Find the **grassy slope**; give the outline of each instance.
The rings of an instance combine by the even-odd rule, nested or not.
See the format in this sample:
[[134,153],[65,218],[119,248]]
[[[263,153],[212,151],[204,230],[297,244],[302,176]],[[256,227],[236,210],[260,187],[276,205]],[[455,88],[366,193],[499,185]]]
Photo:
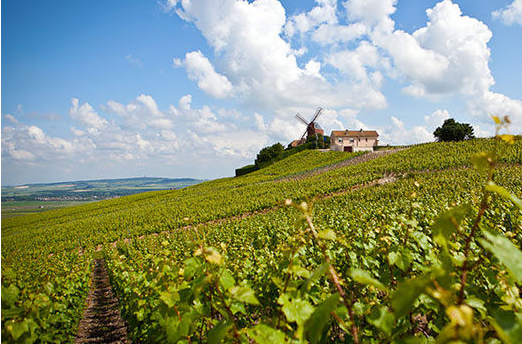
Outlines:
[[[354,153],[334,152],[325,153],[310,151],[305,151],[256,172],[237,178],[224,178],[203,183],[180,190],[150,192],[121,198],[6,220],[2,222],[2,260],[7,262],[13,248],[21,255],[27,251],[44,250],[47,254],[76,248],[80,245],[95,245],[128,237],[177,228],[188,224],[208,221],[272,207],[283,202],[286,198],[303,199],[347,188],[377,179],[386,174],[449,168],[469,165],[470,156],[481,150],[491,149],[491,142],[483,139],[460,143],[436,143],[420,145],[394,154],[390,156],[335,170],[300,181],[288,181],[277,183],[265,183],[284,176],[326,165],[354,156]],[[505,157],[505,161],[521,163],[522,159],[522,146],[519,142]]]
[[[288,198],[299,200],[334,192],[370,182],[390,173],[394,173],[399,177],[415,171],[428,186],[437,174],[427,172],[448,169],[457,169],[461,175],[470,164],[468,159],[478,151],[491,149],[491,141],[481,140],[460,143],[439,143],[420,145],[390,156],[335,170],[299,181],[271,182],[284,176],[331,164],[356,155],[340,152],[325,153],[305,151],[261,170],[239,178],[225,178],[204,183],[181,190],[152,192],[16,218],[2,221],[2,270],[10,267],[19,271],[18,280],[32,280],[30,288],[38,289],[43,281],[56,279],[60,271],[49,269],[49,263],[59,268],[76,257],[78,248],[84,247],[82,262],[88,261],[95,245],[111,242],[115,240],[176,228],[192,223],[198,223],[276,206]],[[388,192],[376,196],[363,190],[352,196],[348,195],[334,198],[340,202],[322,201],[317,208],[321,217],[333,226],[338,226],[342,221],[344,209],[337,204],[349,207],[359,203],[363,210],[373,206],[373,202],[392,200]],[[256,223],[262,223],[261,228],[271,228],[270,222],[280,222],[281,211],[276,215],[256,216],[243,222],[248,230],[254,230]],[[442,187],[427,190],[424,197],[428,200],[434,198],[438,191],[448,197],[448,202],[455,200],[444,186],[452,179],[452,170],[441,174]],[[510,164],[522,164],[522,146],[519,142],[504,155],[503,162]],[[209,240],[212,240],[213,228],[221,233],[224,226],[233,232],[243,225],[216,225],[209,227]],[[505,175],[521,175],[520,167],[515,166],[505,171]],[[397,202],[395,208],[400,207],[403,197],[400,187],[393,199]],[[520,196],[520,186],[511,180],[507,184]],[[465,184],[457,186],[455,196],[464,196]],[[252,236],[240,230],[237,235],[245,235],[252,240],[256,240]],[[473,173],[471,180],[475,182],[481,178]],[[412,180],[400,182],[411,188]],[[434,212],[445,206],[437,203]],[[252,248],[261,245],[252,241]],[[355,204],[352,197],[360,197]],[[84,270],[83,276],[88,276],[88,270]],[[395,187],[387,185],[384,190]],[[83,270],[88,266],[82,263]],[[235,238],[242,242],[244,238]]]

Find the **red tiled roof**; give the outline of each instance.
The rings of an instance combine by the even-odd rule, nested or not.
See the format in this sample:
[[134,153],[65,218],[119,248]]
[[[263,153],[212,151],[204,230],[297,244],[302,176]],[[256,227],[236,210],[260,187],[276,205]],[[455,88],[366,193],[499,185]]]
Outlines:
[[354,131],[347,130],[343,131],[332,131],[331,137],[332,136],[340,136],[359,137],[377,137],[379,136],[377,132],[373,130],[369,131]]

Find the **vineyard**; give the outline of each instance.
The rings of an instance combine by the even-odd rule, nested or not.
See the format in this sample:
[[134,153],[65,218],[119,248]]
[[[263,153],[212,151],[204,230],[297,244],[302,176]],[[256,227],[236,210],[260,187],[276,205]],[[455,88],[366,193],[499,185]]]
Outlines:
[[129,342],[140,343],[522,343],[522,143],[507,134],[493,139],[478,139],[457,143],[432,143],[419,145],[352,164],[339,163],[359,158],[363,153],[305,151],[241,177],[214,180],[178,190],[152,192],[4,220],[2,226],[2,343],[74,343],[96,262],[104,259],[112,287],[119,300],[119,310],[128,327]]

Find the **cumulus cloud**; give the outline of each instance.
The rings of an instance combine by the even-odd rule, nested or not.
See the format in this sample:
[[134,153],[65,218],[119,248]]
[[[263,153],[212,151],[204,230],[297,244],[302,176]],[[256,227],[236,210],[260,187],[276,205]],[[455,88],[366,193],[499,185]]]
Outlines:
[[[468,101],[468,108],[471,114],[484,123],[484,125],[489,125],[491,128],[491,121],[490,116],[493,115],[501,117],[508,116],[512,122],[509,128],[511,132],[518,134],[522,133],[522,101],[510,98],[502,94],[488,91],[478,97]],[[491,135],[494,130],[488,130]]]
[[445,120],[450,118],[448,110],[441,110],[439,109],[429,115],[425,115],[424,118],[425,122],[431,129],[435,129],[443,124]]
[[[317,59],[310,59],[303,64],[297,63],[297,56],[306,49],[304,47],[292,48],[291,43],[282,36],[285,31],[288,36],[313,30],[319,25],[337,25],[335,1],[320,1],[311,11],[294,16],[287,20],[284,9],[279,1],[273,0],[258,0],[251,3],[237,0],[224,0],[216,1],[196,0],[173,3],[176,12],[182,19],[194,23],[214,50],[216,62],[220,67],[220,73],[230,82],[235,97],[245,103],[258,108],[277,112],[282,109],[298,105],[314,109],[320,104],[327,104],[332,107],[352,107],[381,108],[386,106],[385,98],[379,90],[370,84],[353,83],[342,80],[328,80],[321,72],[321,62]],[[208,92],[213,88],[200,82],[206,78],[200,75],[191,75],[191,71],[202,69],[196,67],[186,68],[188,54],[184,60],[175,60],[175,64],[185,66],[189,76],[196,80],[201,88]],[[201,65],[206,65],[205,70],[215,70],[210,62],[198,52],[192,52]],[[352,34],[342,28],[345,39]],[[320,38],[319,34],[318,39],[330,40],[329,37]],[[356,31],[364,28],[358,25]]]
[[300,13],[289,18],[288,19],[284,27],[284,32],[290,37],[296,34],[307,32],[321,24],[332,25],[336,24],[338,20],[336,15],[337,5],[337,0],[317,0],[317,6],[308,12]]
[[[58,137],[52,136],[39,126],[18,124],[2,127],[2,160],[20,163],[28,162],[44,164],[49,161],[67,161],[71,159],[79,164],[85,163],[110,165],[115,162],[126,163],[133,161],[139,165],[145,162],[158,161],[169,164],[206,159],[213,159],[217,156],[232,158],[250,158],[271,140],[268,133],[256,130],[244,116],[236,111],[220,109],[215,110],[208,106],[192,108],[192,95],[186,95],[180,98],[177,106],[170,105],[167,111],[162,111],[152,96],[143,94],[126,104],[111,100],[101,107],[101,114],[87,103],[80,104],[75,98],[69,113],[77,122],[77,126],[70,127],[70,136]],[[110,112],[118,116],[110,122],[102,115]],[[237,127],[241,121],[245,121],[244,127]]]
[[522,26],[522,0],[514,0],[513,2],[504,8],[492,12],[493,17],[501,19],[504,24],[508,25],[517,24]]
[[87,130],[93,132],[97,132],[103,129],[107,126],[108,122],[104,119],[100,117],[90,104],[86,102],[79,106],[79,101],[77,98],[73,98],[71,102],[73,104],[69,110],[70,117],[76,120],[82,124],[87,126]]
[[355,11],[356,15],[351,17],[359,19],[371,26],[370,41],[391,58],[391,69],[382,69],[390,76],[410,83],[402,89],[404,93],[412,96],[435,99],[439,97],[459,95],[466,101],[470,113],[481,121],[490,121],[490,115],[504,113],[510,115],[514,120],[513,130],[522,131],[522,126],[518,124],[521,120],[520,101],[491,91],[495,81],[489,68],[490,50],[487,45],[493,34],[484,23],[474,18],[462,14],[459,6],[450,0],[442,1],[426,11],[429,20],[425,26],[410,34],[401,30],[395,30],[393,22],[389,16],[393,11],[394,1],[384,1],[379,15],[370,15],[367,8],[357,1],[349,0],[345,8],[354,10],[357,3],[363,11]]
[[363,36],[367,31],[366,26],[361,23],[353,23],[348,25],[323,24],[313,31],[311,36],[313,41],[321,45],[325,46],[340,43],[347,43]]
[[28,126],[20,124],[15,127],[7,126],[2,128],[2,159],[11,157],[16,161],[30,161],[43,160],[50,161],[54,159],[71,158],[76,154],[84,151],[86,143],[76,139],[68,140],[58,137],[48,135],[39,127],[34,125]]
[[102,108],[109,112],[115,113],[123,119],[126,127],[135,130],[143,130],[149,128],[165,128],[169,129],[174,127],[174,124],[171,118],[166,114],[159,110],[156,101],[149,95],[141,94],[133,101],[125,105],[113,100],[108,101],[106,105]]
[[382,67],[388,64],[387,59],[383,58],[376,47],[367,41],[362,40],[355,50],[341,50],[330,54],[327,58],[327,62],[336,68],[344,74],[361,82],[372,84],[371,81],[377,81],[375,86],[380,87],[381,78],[372,79],[368,71]]
[[348,18],[353,21],[359,21],[369,26],[373,26],[387,21],[389,16],[395,12],[395,5],[398,0],[348,0],[343,4],[347,12]]
[[207,58],[199,51],[192,51],[194,52],[187,53],[184,60],[174,59],[174,66],[183,66],[186,70],[189,76],[189,78],[197,82],[199,88],[216,98],[224,98],[230,96],[233,89],[231,84],[227,77],[216,72],[213,66]]

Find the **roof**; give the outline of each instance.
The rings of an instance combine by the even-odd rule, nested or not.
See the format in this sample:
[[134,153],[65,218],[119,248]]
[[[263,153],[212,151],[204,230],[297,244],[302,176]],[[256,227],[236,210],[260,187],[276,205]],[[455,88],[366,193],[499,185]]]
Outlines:
[[332,131],[331,137],[332,136],[339,136],[360,137],[379,137],[378,133],[374,130],[368,131],[358,130],[360,131],[352,131],[346,130],[344,131]]
[[293,140],[290,144],[290,146],[294,147],[298,145],[300,141],[301,140]]

